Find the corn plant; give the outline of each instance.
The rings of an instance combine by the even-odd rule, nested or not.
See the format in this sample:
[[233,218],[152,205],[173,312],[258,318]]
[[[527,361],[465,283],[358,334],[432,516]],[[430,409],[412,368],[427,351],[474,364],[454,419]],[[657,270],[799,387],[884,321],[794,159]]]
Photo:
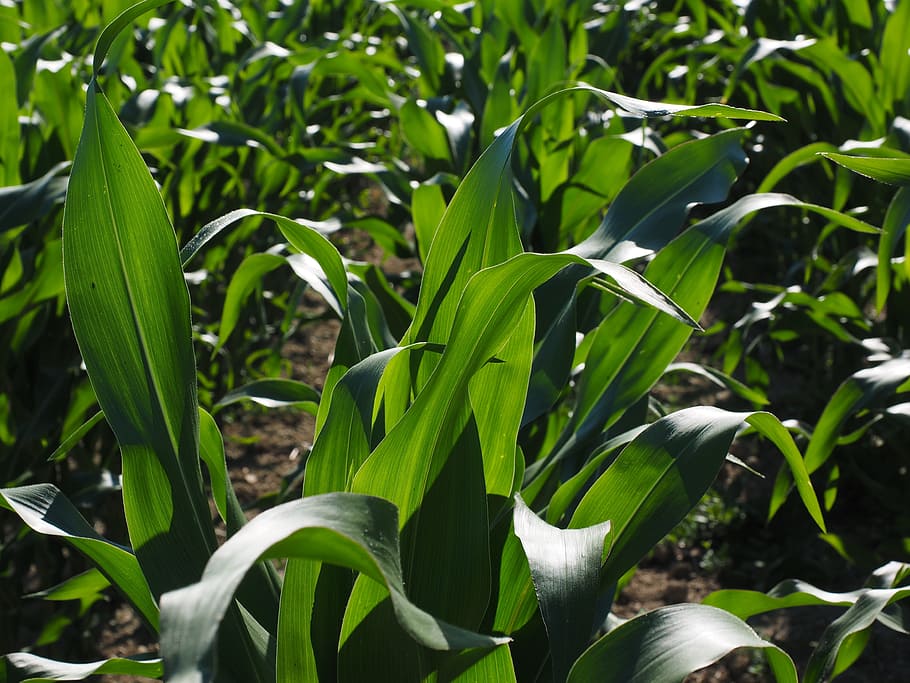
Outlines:
[[[61,538],[97,566],[97,572],[73,580],[72,593],[112,584],[161,638],[161,658],[120,658],[85,664],[58,663],[25,653],[7,654],[2,680],[80,679],[96,673],[146,675],[171,681],[438,680],[677,681],[741,646],[763,649],[777,681],[797,680],[790,656],[755,633],[742,619],[782,604],[833,601],[806,585],[790,592],[813,597],[721,595],[715,605],[674,604],[624,622],[610,613],[617,582],[697,504],[727,459],[730,443],[744,425],[765,435],[782,453],[801,501],[821,530],[825,524],[802,457],[785,427],[770,413],[691,407],[652,420],[646,396],[691,335],[715,288],[730,234],[750,214],[775,205],[818,211],[847,228],[861,228],[852,217],[778,194],[752,194],[684,228],[691,205],[722,201],[746,164],[740,128],[682,143],[645,166],[617,193],[597,229],[567,249],[545,253],[526,252],[517,216],[522,202],[513,190],[513,159],[520,139],[570,98],[583,96],[645,119],[696,117],[774,121],[773,115],[716,104],[689,106],[640,100],[583,84],[543,96],[494,137],[435,220],[424,221],[425,268],[416,305],[400,336],[392,333],[383,303],[313,224],[253,210],[237,210],[210,224],[181,250],[156,183],[101,88],[99,70],[119,31],[163,0],[144,0],[123,13],[100,34],[64,214],[64,278],[73,329],[98,402],[120,445],[128,548],[101,538],[57,488],[45,484],[2,489],[0,501],[36,532]],[[227,477],[223,442],[214,419],[198,405],[189,295],[182,266],[226,229],[247,216],[265,217],[275,224],[312,283],[342,320],[342,330],[324,390],[318,400],[317,435],[307,463],[302,498],[274,507],[247,523]],[[904,568],[889,565],[865,591],[832,602],[856,605],[821,644],[806,680],[822,680],[842,666],[841,644],[875,619],[902,629],[892,604],[907,596]],[[214,507],[227,526],[229,539],[217,546],[201,464],[205,464]],[[542,174],[550,148],[536,149]],[[269,561],[290,559],[282,576]]]

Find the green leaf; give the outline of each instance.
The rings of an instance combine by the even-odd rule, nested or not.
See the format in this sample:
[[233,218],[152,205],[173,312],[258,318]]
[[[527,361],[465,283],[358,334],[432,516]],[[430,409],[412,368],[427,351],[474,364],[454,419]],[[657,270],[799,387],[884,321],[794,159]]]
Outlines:
[[600,582],[599,578],[602,559],[610,545],[610,521],[583,529],[558,529],[539,519],[525,504],[520,495],[516,494],[514,514],[515,535],[520,539],[528,560],[541,611],[549,638],[554,681],[564,681],[577,657],[586,649],[595,626],[594,622]]
[[440,683],[487,683],[493,681],[505,683],[514,682],[516,677],[509,645],[501,645],[491,649],[477,649],[462,651],[446,659],[440,667],[437,678]]
[[683,604],[661,608],[632,619],[617,627],[588,649],[576,662],[568,679],[570,683],[593,681],[605,683],[678,683],[690,673],[710,665],[734,650],[744,647],[764,649],[777,681],[785,683],[797,683],[797,674],[793,662],[785,652],[759,637],[745,622],[722,610],[702,605]]
[[[699,501],[719,472],[737,430],[745,420],[780,447],[800,484],[800,490],[804,503],[815,521],[823,528],[821,511],[798,452],[789,434],[772,415],[765,413],[733,413],[710,407],[695,407],[682,410],[664,417],[652,424],[625,448],[583,497],[568,526],[577,529],[610,520],[613,524],[613,548],[605,566],[602,581],[605,586],[615,582],[683,519]],[[633,496],[628,495],[629,490],[638,492]]]
[[871,406],[894,393],[910,376],[910,360],[899,358],[887,361],[875,367],[858,371],[842,383],[826,406],[816,426],[806,451],[805,462],[808,473],[813,473],[826,462],[834,448],[843,426],[848,418],[863,409]]
[[[747,162],[740,145],[742,130],[732,130],[674,148],[647,165],[634,175],[611,204],[600,226],[586,239],[570,251],[586,257],[624,261],[649,255],[665,247],[675,237],[693,202],[705,203],[722,201]],[[548,411],[568,379],[574,353],[576,324],[575,295],[577,282],[588,274],[578,268],[562,274],[535,293],[538,315],[538,338],[542,339],[535,358],[530,390],[523,420],[524,424]],[[712,252],[725,247],[726,239],[720,228],[706,224],[709,242],[699,247],[694,237],[682,238],[676,248],[696,251],[700,248],[708,253],[694,259],[684,251],[675,257],[690,266],[685,276],[699,278],[699,282],[681,286],[671,275],[677,267],[654,266],[648,277],[662,277],[661,288],[672,297],[680,297],[682,308],[695,318],[701,316],[701,309],[693,308],[690,301],[706,301],[711,292],[706,289],[717,255]],[[620,307],[613,312],[621,318],[634,318],[643,322],[650,318],[650,311]],[[633,348],[634,331],[624,332],[627,342],[613,345],[613,355]],[[675,343],[683,344],[690,332],[680,328],[666,334],[681,336]],[[620,319],[615,326],[610,321],[600,327],[626,331],[626,324]],[[674,356],[673,344],[655,345],[664,353]],[[659,363],[647,363],[648,376],[662,369]],[[540,466],[531,467],[526,477],[533,477]],[[730,217],[722,213],[715,219],[722,222]],[[648,386],[656,380],[655,376],[641,384]],[[629,376],[640,376],[641,367]],[[674,262],[674,257],[667,255],[667,263]],[[656,326],[661,327],[665,321],[657,320]],[[582,321],[594,325],[596,321]]]
[[33,531],[45,535],[60,537],[90,559],[95,565],[139,612],[153,630],[158,630],[158,610],[145,577],[134,554],[127,549],[103,538],[90,526],[69,501],[57,488],[49,484],[43,484],[0,490],[0,500],[4,506],[16,513]]
[[410,146],[419,153],[431,159],[449,160],[451,153],[445,131],[441,125],[426,108],[422,107],[413,99],[409,99],[404,103],[399,111],[399,116],[401,120],[402,134]]
[[[20,182],[19,165],[20,139],[20,130],[18,120],[18,108],[9,103],[0,114],[0,159],[0,187],[16,185]],[[16,92],[16,75],[13,62],[9,55],[4,51],[0,56],[0,88],[3,92],[12,93]]]
[[309,412],[315,414],[320,397],[319,391],[300,381],[278,378],[271,378],[252,381],[231,391],[218,401],[215,407],[223,407],[235,403],[248,400],[268,408],[295,405],[305,408]]
[[[890,291],[892,275],[892,267],[891,260],[899,240],[905,233],[910,220],[910,188],[901,187],[896,192],[888,208],[883,224],[881,236],[879,243],[876,285],[876,308],[881,312],[885,305]],[[910,240],[905,248],[905,273],[910,277],[910,258],[906,258],[910,253]]]
[[782,179],[794,170],[809,164],[816,163],[820,160],[821,152],[837,153],[838,147],[826,142],[818,142],[807,145],[788,154],[775,164],[762,181],[756,191],[758,193],[770,192]]
[[853,156],[835,153],[820,153],[825,157],[852,171],[881,182],[902,186],[910,184],[910,159],[904,158],[892,158]]
[[[222,436],[214,418],[200,407],[200,458],[207,468],[213,500],[220,516],[225,523],[227,538],[232,536],[248,522],[230,480]],[[271,633],[277,629],[279,600],[281,581],[274,566],[268,563],[259,563],[241,585],[237,597],[244,609]]]
[[39,178],[26,184],[0,187],[0,233],[37,220],[48,213],[56,205],[63,201],[67,187],[67,179],[59,175],[69,167],[69,163],[60,163]]
[[72,577],[53,587],[23,596],[29,598],[39,598],[51,601],[58,601],[79,600],[99,593],[111,585],[110,580],[99,570],[93,568]]
[[414,189],[411,202],[413,220],[421,261],[425,263],[427,258],[427,254],[434,235],[446,210],[446,205],[441,186],[434,184],[422,184]]
[[[337,225],[299,219],[294,220],[275,214],[247,209],[237,209],[206,224],[183,248],[180,253],[181,262],[184,266],[205,246],[220,233],[240,220],[249,217],[264,217],[275,223],[283,235],[297,250],[314,258],[322,270],[331,290],[332,296],[326,296],[322,287],[318,288],[340,316],[347,307],[347,279],[344,266],[337,250],[321,233],[333,229],[337,229]],[[296,265],[292,256],[287,259],[292,267]]]
[[74,431],[66,436],[61,443],[48,458],[49,461],[55,461],[63,459],[74,446],[96,425],[104,419],[104,415],[103,411],[98,411]]
[[7,655],[3,658],[8,666],[12,667],[10,683],[26,683],[43,681],[82,680],[94,675],[137,676],[156,679],[162,676],[162,659],[140,655],[134,658],[116,658],[86,663],[72,663],[56,661],[28,653],[21,652]]
[[143,0],[130,7],[118,16],[104,28],[99,37],[95,48],[93,64],[93,79],[97,79],[104,61],[113,43],[123,29],[144,13],[168,3],[173,0]]
[[418,642],[433,649],[452,650],[475,647],[492,647],[508,640],[481,635],[454,627],[433,617],[410,602],[404,593],[398,543],[398,521],[395,507],[386,501],[372,497],[341,493],[310,497],[278,506],[260,514],[230,539],[213,554],[200,581],[162,596],[162,650],[167,680],[176,682],[213,680],[217,673],[212,670],[211,654],[221,621],[241,580],[257,561],[283,557],[314,559],[355,569],[384,586],[388,591],[398,621]]
[[893,602],[910,596],[910,588],[897,589],[874,589],[864,591],[855,602],[845,613],[826,628],[807,665],[804,679],[805,683],[814,683],[831,679],[833,670],[839,666],[838,657],[841,649],[849,638],[869,628],[885,607]]
[[748,590],[721,590],[713,592],[704,599],[702,603],[726,610],[742,619],[748,619],[756,615],[779,609],[806,606],[852,606],[867,589],[840,592],[826,591],[804,581],[789,578],[779,583],[766,593]]
[[898,112],[902,110],[901,104],[906,101],[910,87],[910,63],[907,58],[907,46],[910,42],[910,8],[904,3],[897,3],[887,21],[881,38],[880,59],[880,68],[876,71],[877,85],[882,97],[884,105],[891,111]]
[[[293,259],[304,255],[294,255],[286,257],[271,253],[255,253],[248,256],[243,260],[229,283],[223,306],[216,350],[224,346],[239,321],[244,302],[256,288],[261,286],[264,275],[284,265],[291,265],[297,274],[302,276],[310,283],[320,284],[320,273],[314,273],[311,267],[317,265],[314,260],[306,264]],[[327,295],[326,302],[341,316],[341,305],[328,288],[320,286],[318,290],[320,294]]]
[[213,501],[220,517],[226,524],[228,537],[246,523],[246,518],[234,491],[230,483],[222,435],[212,415],[200,408],[200,458],[205,465],[208,471]]
[[606,90],[592,89],[593,93],[597,94],[632,114],[648,118],[668,116],[705,117],[711,118],[720,117],[761,121],[782,122],[786,120],[774,114],[756,110],[739,108],[721,104],[693,105],[683,105],[643,100],[618,94]]
[[[98,401],[117,438],[121,450],[124,509],[131,543],[154,596],[198,579],[216,543],[208,503],[204,493],[198,454],[199,423],[189,297],[178,254],[176,237],[156,185],[138,151],[95,81],[89,85],[84,126],[74,161],[64,213],[64,276],[73,329]],[[221,654],[240,678],[256,679],[263,662],[257,625],[232,608],[229,623],[230,636]]]
[[[193,578],[202,568],[214,540],[202,492],[197,453],[198,425],[195,373],[188,295],[177,253],[176,237],[154,182],[133,143],[95,83],[89,90],[85,124],[72,170],[64,217],[64,274],[73,328],[100,405],[123,451],[124,504],[132,542],[156,594]],[[145,544],[153,539],[169,538],[174,555],[166,559],[160,551],[145,553]]]
[[[859,371],[843,382],[826,405],[819,419],[806,450],[805,466],[810,476],[827,462],[837,444],[842,430],[848,419],[860,411],[874,405],[895,392],[910,376],[910,359],[897,358],[886,361],[880,365]],[[787,499],[791,486],[790,473],[782,469],[775,482],[769,507],[769,520]]]

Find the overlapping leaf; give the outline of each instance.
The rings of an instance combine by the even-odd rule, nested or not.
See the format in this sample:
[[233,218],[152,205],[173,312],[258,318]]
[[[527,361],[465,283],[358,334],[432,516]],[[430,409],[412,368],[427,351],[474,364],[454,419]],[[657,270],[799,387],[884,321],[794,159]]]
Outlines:
[[398,622],[419,642],[432,649],[445,650],[496,646],[506,639],[479,635],[444,623],[415,606],[405,595],[398,546],[398,521],[395,507],[386,501],[366,496],[336,493],[291,502],[262,513],[236,534],[211,557],[200,582],[162,596],[162,652],[168,681],[209,681],[214,679],[211,656],[219,626],[243,577],[257,561],[277,557],[290,557],[320,560],[352,568],[384,586],[390,596]]
[[588,649],[575,664],[568,679],[569,683],[580,683],[593,680],[620,683],[676,683],[692,672],[710,665],[733,650],[744,647],[763,649],[777,681],[784,683],[797,683],[797,674],[793,662],[781,649],[762,639],[744,622],[722,610],[702,605],[682,604],[658,609],[635,618],[616,628]]

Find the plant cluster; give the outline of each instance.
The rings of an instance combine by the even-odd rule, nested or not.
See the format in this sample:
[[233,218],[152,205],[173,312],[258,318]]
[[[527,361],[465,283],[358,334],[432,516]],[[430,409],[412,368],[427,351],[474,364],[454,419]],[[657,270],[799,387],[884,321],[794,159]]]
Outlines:
[[[908,4],[845,2],[833,14],[811,0],[777,7],[701,2],[334,2],[57,3],[2,4],[0,80],[18,95],[0,143],[4,206],[0,206],[0,332],[7,342],[0,388],[1,505],[26,525],[0,538],[0,558],[21,573],[55,535],[92,565],[76,577],[47,577],[45,598],[79,600],[83,612],[112,586],[161,640],[161,657],[125,657],[78,665],[20,652],[5,655],[0,680],[79,680],[95,674],[133,674],[174,681],[433,680],[678,681],[740,647],[761,649],[777,681],[798,680],[790,655],[756,634],[744,620],[773,609],[838,604],[844,612],[821,636],[802,678],[828,681],[856,661],[875,622],[906,634],[910,532],[898,487],[909,475],[895,435],[905,427],[910,362],[904,352],[907,259],[893,256],[910,220],[908,196],[877,182],[907,185]],[[835,594],[792,579],[765,592],[730,590],[622,620],[611,609],[618,588],[641,559],[696,508],[727,461],[732,441],[743,431],[760,433],[783,457],[769,504],[771,518],[793,497],[831,546],[866,565],[870,579],[859,589]],[[302,492],[248,521],[230,482],[216,410],[247,398],[268,405],[295,405],[316,415],[316,437],[304,463]],[[860,469],[842,447],[864,440],[890,444],[897,456],[862,481],[900,516],[886,543],[854,551],[824,521],[836,509],[839,483]],[[299,314],[304,296],[317,295],[341,328],[322,390],[280,375],[282,344],[314,317]],[[761,409],[774,397],[778,358],[807,358],[825,401],[819,418],[784,421]],[[666,374],[705,375],[753,406],[745,413],[704,406],[667,410],[650,393]],[[740,307],[737,322],[715,326],[720,368],[675,362],[719,289]],[[338,248],[353,229],[368,235],[383,254],[415,258],[420,267],[394,277]],[[129,543],[106,539],[92,524],[113,489],[120,492]]]

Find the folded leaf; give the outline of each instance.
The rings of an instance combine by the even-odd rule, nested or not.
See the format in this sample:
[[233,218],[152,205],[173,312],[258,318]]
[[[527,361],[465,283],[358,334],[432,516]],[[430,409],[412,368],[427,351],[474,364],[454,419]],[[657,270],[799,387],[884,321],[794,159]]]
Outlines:
[[702,605],[682,604],[657,609],[630,620],[612,630],[586,651],[573,666],[568,679],[570,683],[586,683],[591,680],[606,683],[678,683],[692,672],[710,665],[734,650],[744,647],[764,649],[769,663],[778,683],[797,683],[796,667],[786,653],[758,636],[745,622],[722,610]]
[[343,493],[333,493],[285,503],[260,514],[213,553],[200,582],[162,596],[162,652],[167,680],[176,683],[214,680],[211,657],[220,624],[242,579],[257,561],[283,557],[317,560],[355,569],[383,585],[388,590],[398,622],[418,642],[431,649],[444,650],[497,646],[509,639],[485,636],[458,628],[437,619],[417,607],[405,596],[400,562],[397,511],[389,502],[377,498]]
[[162,659],[154,657],[116,658],[86,663],[72,663],[56,661],[28,653],[20,653],[7,654],[3,659],[12,670],[7,672],[7,680],[11,683],[49,681],[67,681],[84,680],[90,676],[107,674],[115,676],[128,675],[159,679],[162,675]]
[[561,529],[551,526],[537,517],[516,493],[514,515],[515,534],[521,542],[526,554],[542,614],[549,638],[554,680],[560,682],[565,680],[574,661],[586,649],[595,626],[594,621],[600,582],[600,570],[605,549],[609,550],[610,528],[609,521],[584,529]]

